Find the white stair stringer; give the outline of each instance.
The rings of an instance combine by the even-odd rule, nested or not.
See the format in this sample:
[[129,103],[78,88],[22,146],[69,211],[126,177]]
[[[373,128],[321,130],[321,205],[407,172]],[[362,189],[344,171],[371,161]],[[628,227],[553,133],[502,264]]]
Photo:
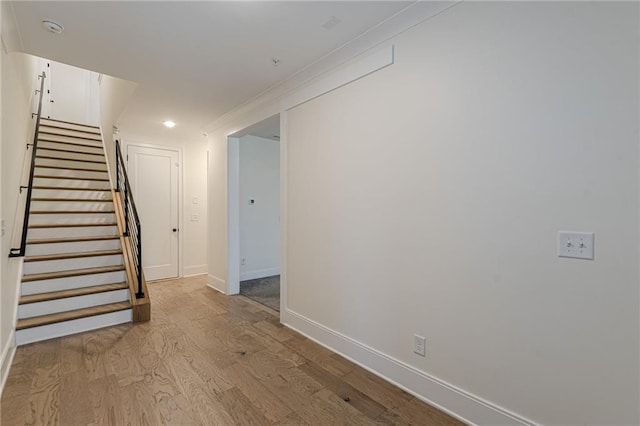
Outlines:
[[16,343],[19,345],[132,321],[132,310],[123,253],[118,230],[100,131],[94,127],[42,118],[38,136],[30,211],[16,332]]

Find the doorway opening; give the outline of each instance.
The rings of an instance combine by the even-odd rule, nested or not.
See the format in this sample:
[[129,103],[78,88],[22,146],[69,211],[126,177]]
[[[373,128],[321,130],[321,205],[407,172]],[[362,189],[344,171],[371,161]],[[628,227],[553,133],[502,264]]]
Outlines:
[[230,294],[241,294],[275,310],[280,311],[280,116],[277,114],[229,136],[228,141],[229,250],[228,289]]

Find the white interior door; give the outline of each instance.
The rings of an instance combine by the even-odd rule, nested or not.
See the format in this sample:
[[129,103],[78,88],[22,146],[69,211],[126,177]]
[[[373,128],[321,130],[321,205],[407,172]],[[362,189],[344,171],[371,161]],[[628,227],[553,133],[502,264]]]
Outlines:
[[148,281],[178,277],[179,258],[178,247],[178,211],[179,207],[178,188],[179,153],[175,150],[128,145],[127,151],[128,167],[128,172],[136,206],[141,220],[143,263],[145,275]]

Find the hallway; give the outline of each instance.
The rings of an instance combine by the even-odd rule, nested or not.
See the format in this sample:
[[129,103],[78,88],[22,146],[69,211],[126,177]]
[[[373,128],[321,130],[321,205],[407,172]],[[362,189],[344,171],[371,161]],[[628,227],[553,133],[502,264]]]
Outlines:
[[227,297],[207,287],[204,276],[149,284],[154,304],[151,322],[136,325],[128,324],[23,346],[18,348],[1,402],[2,425],[41,424],[84,425],[156,424],[323,425],[346,424],[453,425],[459,422],[296,333],[280,325],[275,312],[242,296]]

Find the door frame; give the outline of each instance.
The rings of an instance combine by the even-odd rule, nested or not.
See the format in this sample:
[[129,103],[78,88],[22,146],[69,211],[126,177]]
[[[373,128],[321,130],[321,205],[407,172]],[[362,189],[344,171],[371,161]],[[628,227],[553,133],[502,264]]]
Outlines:
[[[241,262],[240,241],[240,137],[228,135],[227,140],[227,270],[226,295],[232,295],[239,294],[240,288],[240,266]],[[279,179],[280,201],[280,227],[279,231],[280,243],[280,307],[279,318],[283,318],[287,306],[287,214],[286,210],[287,200],[287,138],[286,134],[287,118],[287,110],[282,110],[265,118],[278,114],[280,118],[280,172]],[[243,129],[253,125],[263,120],[258,120],[243,127]],[[232,134],[239,133],[235,130]],[[220,291],[221,289],[213,287]]]
[[[128,156],[128,146],[135,146],[145,148],[149,148],[177,152],[178,156],[178,203],[178,278],[182,278],[184,275],[184,264],[183,260],[184,246],[183,234],[184,224],[184,203],[183,196],[184,192],[183,183],[184,182],[183,175],[183,152],[182,147],[150,143],[142,141],[136,138],[121,138],[124,152],[123,155]],[[128,157],[125,163],[128,171]]]

